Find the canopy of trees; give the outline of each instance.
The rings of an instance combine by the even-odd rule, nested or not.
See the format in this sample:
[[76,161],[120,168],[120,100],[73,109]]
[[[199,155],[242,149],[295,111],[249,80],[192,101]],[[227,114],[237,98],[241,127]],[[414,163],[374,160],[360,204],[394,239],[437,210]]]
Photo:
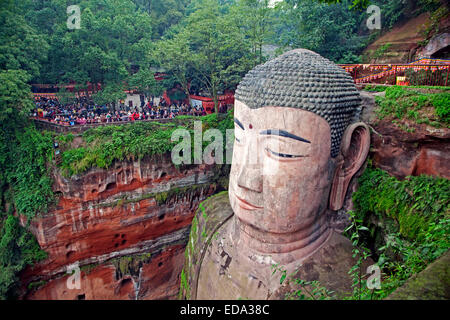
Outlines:
[[[77,3],[81,13],[80,29],[69,29],[67,8],[74,1],[62,0],[5,0],[2,5],[5,9],[0,14],[2,29],[0,36],[0,68],[5,69],[21,69],[28,73],[33,83],[67,84],[76,82],[78,90],[87,90],[87,83],[102,83],[102,92],[93,92],[95,102],[112,105],[126,88],[136,88],[148,96],[159,95],[165,89],[177,84],[187,95],[193,91],[212,96],[217,103],[219,93],[226,89],[233,89],[247,71],[256,65],[264,62],[268,57],[264,49],[265,45],[272,45],[278,48],[276,55],[290,48],[302,47],[313,50],[336,62],[345,63],[358,62],[360,54],[368,42],[370,33],[365,24],[368,16],[364,9],[371,3],[379,5],[382,11],[383,27],[390,28],[397,21],[409,15],[435,9],[441,4],[438,0],[399,0],[287,0],[281,1],[259,0],[82,0]],[[164,70],[166,75],[165,81],[157,83],[151,79],[155,70]]]

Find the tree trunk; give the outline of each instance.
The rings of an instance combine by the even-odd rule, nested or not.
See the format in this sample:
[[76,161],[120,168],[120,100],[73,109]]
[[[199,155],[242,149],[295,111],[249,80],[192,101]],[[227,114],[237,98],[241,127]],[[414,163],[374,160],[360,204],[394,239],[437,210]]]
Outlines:
[[214,105],[214,110],[217,115],[219,113],[218,106],[218,102],[217,89],[215,85],[214,86],[212,89]]
[[183,88],[185,93],[187,96],[188,101],[190,101],[190,92],[188,87],[185,87]]
[[259,46],[259,64],[262,64],[263,60],[262,62],[263,59],[262,58],[262,43],[260,43]]

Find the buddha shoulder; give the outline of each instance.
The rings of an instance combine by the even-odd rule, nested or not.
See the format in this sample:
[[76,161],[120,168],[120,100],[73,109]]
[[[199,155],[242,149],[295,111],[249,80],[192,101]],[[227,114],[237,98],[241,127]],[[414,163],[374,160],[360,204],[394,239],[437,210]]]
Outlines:
[[192,223],[190,235],[185,254],[185,259],[184,268],[181,275],[181,283],[180,298],[189,299],[196,294],[196,289],[199,273],[203,258],[207,249],[214,237],[218,235],[218,231],[233,215],[233,211],[230,205],[228,192],[222,192],[209,198],[200,204]]

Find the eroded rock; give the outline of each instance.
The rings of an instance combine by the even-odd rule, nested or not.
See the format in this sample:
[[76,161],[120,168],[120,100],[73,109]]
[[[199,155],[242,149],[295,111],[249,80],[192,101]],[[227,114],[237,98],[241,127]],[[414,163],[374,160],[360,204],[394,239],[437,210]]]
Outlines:
[[[170,162],[170,155],[154,159],[149,159],[133,162],[117,162],[108,170],[92,169],[83,175],[67,178],[55,171],[54,176],[54,189],[60,196],[55,208],[32,222],[31,228],[43,250],[48,253],[48,258],[33,268],[28,268],[22,275],[22,281],[25,286],[31,282],[46,281],[46,285],[26,294],[24,289],[25,298],[38,299],[164,299],[174,297],[178,292],[180,274],[183,263],[183,255],[189,232],[191,222],[198,204],[217,190],[216,180],[220,173],[213,166],[203,165],[177,168]],[[94,264],[96,267],[88,274],[82,273],[82,289],[73,291],[66,288],[67,267],[77,262],[81,268]],[[117,279],[117,269],[111,261],[125,257],[131,259],[144,254],[154,255],[152,259],[141,262],[140,268],[134,267],[134,274],[122,274]]]

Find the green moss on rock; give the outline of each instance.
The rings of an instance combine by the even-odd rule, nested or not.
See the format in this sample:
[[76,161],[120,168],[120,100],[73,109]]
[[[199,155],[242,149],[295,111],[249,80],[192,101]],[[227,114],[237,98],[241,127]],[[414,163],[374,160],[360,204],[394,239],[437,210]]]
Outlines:
[[47,284],[49,282],[44,280],[43,280],[41,281],[37,281],[29,283],[27,287],[29,291],[30,290],[36,290],[41,287]]
[[233,213],[229,204],[228,192],[224,191],[212,196],[200,203],[192,223],[188,245],[185,252],[185,260],[179,296],[180,299],[190,299],[196,291],[195,284],[195,280],[198,269],[201,264],[201,260],[204,252],[210,242],[217,233],[217,228],[220,224],[228,219]]
[[449,251],[437,260],[429,265],[426,269],[407,280],[405,284],[388,297],[387,300],[450,300],[450,251]]
[[124,256],[117,258],[111,260],[110,263],[114,265],[119,278],[121,278],[125,275],[138,276],[140,269],[144,263],[149,263],[152,257],[152,253],[147,253],[145,254],[128,256]]
[[163,205],[167,203],[171,200],[178,197],[179,198],[184,197],[185,195],[194,193],[198,191],[210,188],[211,184],[206,182],[205,184],[201,184],[188,186],[179,188],[180,187],[176,187],[167,191],[156,193],[152,193],[144,194],[139,197],[131,199],[124,198],[108,203],[102,203],[94,206],[95,208],[118,207],[122,207],[128,204],[132,203],[136,203],[146,199],[154,198],[156,202],[159,206]]

